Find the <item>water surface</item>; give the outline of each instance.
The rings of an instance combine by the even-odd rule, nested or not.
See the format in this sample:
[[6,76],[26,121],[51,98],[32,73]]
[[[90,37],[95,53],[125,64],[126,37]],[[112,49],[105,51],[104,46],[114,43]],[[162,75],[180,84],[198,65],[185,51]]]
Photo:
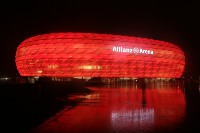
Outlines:
[[89,132],[114,133],[134,132],[138,133],[143,132],[183,132],[187,113],[186,104],[186,98],[185,94],[184,89],[181,84],[172,82],[148,82],[146,88],[142,89],[137,83],[128,82],[111,85],[102,86],[96,87],[88,87],[95,91],[91,94],[85,95],[71,95],[68,99],[80,99],[80,102],[75,106],[68,106],[63,110],[45,122],[34,130],[34,132],[45,133],[80,133],[84,132],[89,133]]

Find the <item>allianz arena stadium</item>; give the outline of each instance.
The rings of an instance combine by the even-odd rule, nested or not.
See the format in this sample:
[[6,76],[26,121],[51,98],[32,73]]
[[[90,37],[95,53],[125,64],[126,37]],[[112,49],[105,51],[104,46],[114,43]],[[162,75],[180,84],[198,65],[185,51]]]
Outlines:
[[174,44],[167,42],[145,38],[108,34],[86,33],[79,33],[67,32],[65,33],[53,33],[40,35],[31,37],[23,41],[17,48],[15,61],[18,71],[21,76],[34,76],[41,77],[39,76],[56,77],[111,77],[138,78],[179,78],[183,73],[185,65],[185,59],[184,52],[179,47]]

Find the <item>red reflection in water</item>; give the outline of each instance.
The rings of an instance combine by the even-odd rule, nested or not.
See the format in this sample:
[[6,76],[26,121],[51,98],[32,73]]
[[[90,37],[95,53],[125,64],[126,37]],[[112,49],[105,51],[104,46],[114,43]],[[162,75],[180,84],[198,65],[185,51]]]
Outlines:
[[52,119],[48,121],[38,128],[36,132],[68,132],[72,133],[89,132],[117,132],[148,131],[153,131],[160,128],[167,128],[178,125],[185,117],[185,109],[186,107],[185,96],[181,89],[174,86],[166,86],[156,89],[152,89],[148,88],[143,90],[138,88],[131,86],[133,87],[125,88],[118,87],[90,88],[96,90],[96,93],[85,96],[75,96],[72,98],[85,98],[79,105],[74,107],[70,109],[67,109]]

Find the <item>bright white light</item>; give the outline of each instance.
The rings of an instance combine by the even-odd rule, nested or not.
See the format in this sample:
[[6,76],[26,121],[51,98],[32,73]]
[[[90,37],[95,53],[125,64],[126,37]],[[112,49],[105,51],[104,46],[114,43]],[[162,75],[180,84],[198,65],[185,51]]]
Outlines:
[[37,73],[42,73],[42,70],[38,70]]
[[101,69],[101,66],[79,66],[79,69],[89,69],[87,70],[94,69]]

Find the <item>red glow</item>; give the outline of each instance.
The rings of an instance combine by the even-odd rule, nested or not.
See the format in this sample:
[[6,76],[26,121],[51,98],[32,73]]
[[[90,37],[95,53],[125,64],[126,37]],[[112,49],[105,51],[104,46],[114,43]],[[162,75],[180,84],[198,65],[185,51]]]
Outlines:
[[[180,48],[173,44],[166,42],[155,40],[143,38],[125,36],[115,35],[102,34],[90,33],[50,33],[52,34],[47,34],[35,36],[27,39],[20,44],[17,49],[16,56],[16,65],[20,75],[25,76],[46,76],[69,77],[74,77],[78,76],[83,77],[153,77],[159,77],[174,78],[179,77],[182,75],[185,65],[185,57],[183,52]],[[135,50],[135,48],[141,48],[141,53],[134,53],[119,51],[121,52],[116,52],[113,47],[118,47]]]
[[[127,132],[136,132],[140,133],[143,132],[147,133],[152,132],[158,132],[162,129],[165,131],[171,128],[170,132],[173,132],[172,128],[176,127],[184,121],[186,114],[186,105],[185,96],[183,92],[172,85],[161,88],[146,88],[145,90],[133,88],[129,86],[126,88],[115,88],[99,87],[101,88],[94,87],[90,88],[96,91],[96,93],[91,94],[84,96],[71,96],[78,98],[83,98],[84,100],[76,106],[67,110],[64,110],[53,119],[48,120],[43,124],[37,128],[35,132],[40,133],[58,132],[61,133],[79,133],[83,131],[89,133],[109,133],[118,132],[122,133]],[[143,105],[143,99],[146,99],[146,103],[147,104]],[[143,95],[143,91],[145,91],[146,95]]]

